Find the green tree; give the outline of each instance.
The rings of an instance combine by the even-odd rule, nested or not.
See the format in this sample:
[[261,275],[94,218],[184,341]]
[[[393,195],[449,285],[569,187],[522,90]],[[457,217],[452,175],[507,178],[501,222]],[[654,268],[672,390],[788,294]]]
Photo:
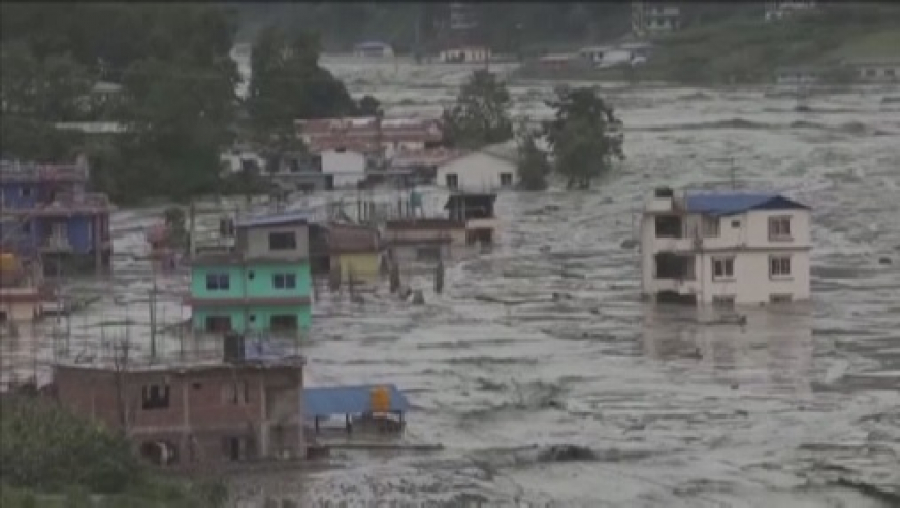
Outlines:
[[486,70],[477,70],[472,76],[469,81],[462,86],[454,106],[444,110],[443,117],[445,133],[451,143],[457,146],[469,148],[478,148],[491,144],[507,141],[513,138],[513,129],[508,110],[511,103],[511,97],[505,84],[496,80],[495,75]]
[[621,121],[614,115],[613,108],[597,95],[593,88],[584,87],[575,89],[559,88],[556,92],[556,100],[546,103],[556,111],[554,119],[543,123],[543,132],[546,137],[554,158],[554,170],[567,179],[568,188],[589,189],[592,179],[608,171],[614,160],[623,158]]
[[373,116],[378,116],[381,112],[381,104],[377,99],[370,95],[364,95],[359,101],[357,111],[359,115],[368,117]]
[[543,190],[547,188],[547,178],[553,170],[549,162],[546,153],[537,146],[537,141],[539,134],[523,126],[518,142],[518,148],[517,169],[520,188],[524,190]]

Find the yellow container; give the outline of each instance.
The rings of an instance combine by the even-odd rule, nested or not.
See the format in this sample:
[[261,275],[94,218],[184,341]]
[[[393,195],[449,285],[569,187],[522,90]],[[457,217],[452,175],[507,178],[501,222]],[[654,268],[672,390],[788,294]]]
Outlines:
[[17,261],[15,255],[11,253],[0,253],[0,271],[14,271],[17,267]]
[[390,392],[389,388],[383,386],[372,388],[370,395],[371,399],[370,400],[371,412],[378,413],[388,412],[390,409]]

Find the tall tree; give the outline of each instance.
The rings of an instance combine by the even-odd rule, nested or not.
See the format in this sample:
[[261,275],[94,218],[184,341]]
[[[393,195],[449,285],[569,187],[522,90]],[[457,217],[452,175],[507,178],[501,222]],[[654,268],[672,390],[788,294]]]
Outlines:
[[486,70],[477,70],[472,76],[469,81],[462,86],[454,106],[444,110],[443,117],[445,133],[452,144],[469,148],[477,148],[487,145],[507,141],[513,138],[513,129],[508,110],[511,103],[511,97],[505,84],[495,79],[495,75]]
[[547,188],[547,177],[551,174],[552,168],[545,152],[538,147],[537,142],[539,134],[524,126],[520,130],[518,149],[517,169],[519,181],[519,187],[524,190],[543,190]]
[[584,87],[575,89],[559,88],[556,92],[556,100],[546,103],[555,110],[555,118],[544,123],[543,130],[553,154],[555,171],[566,178],[569,188],[589,188],[592,179],[608,171],[614,160],[623,158],[621,121],[614,115],[613,108],[597,95],[593,88]]

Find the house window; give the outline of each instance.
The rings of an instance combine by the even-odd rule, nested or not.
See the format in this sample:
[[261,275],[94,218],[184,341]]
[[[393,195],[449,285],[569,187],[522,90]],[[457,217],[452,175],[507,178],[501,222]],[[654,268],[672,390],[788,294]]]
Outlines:
[[791,276],[791,260],[790,256],[770,256],[770,278],[783,278]]
[[886,69],[885,68],[884,73],[885,76],[894,77],[896,76],[896,72],[895,69]]
[[512,186],[513,181],[513,177],[512,173],[502,173],[501,172],[500,177],[501,186],[506,187]]
[[31,234],[31,223],[29,222],[23,222],[21,226],[21,232],[24,234]]
[[712,297],[712,302],[713,306],[720,307],[733,307],[735,304],[735,300],[736,300],[734,295],[716,295]]
[[295,232],[291,231],[289,232],[270,232],[268,236],[269,250],[275,251],[280,250],[295,250],[297,247]]
[[292,314],[288,314],[284,315],[272,315],[270,318],[270,331],[296,331],[298,328],[298,320],[296,315]]
[[205,319],[205,331],[214,333],[231,331],[231,318],[228,316],[207,316]]
[[668,216],[663,215],[659,216],[656,216],[654,220],[656,238],[682,238],[682,224],[680,218],[676,216]]
[[446,186],[451,189],[458,189],[458,174],[451,173],[446,175],[445,180],[446,178]]
[[741,224],[740,220],[733,220],[731,223],[732,228],[739,228]]
[[224,290],[228,290],[230,287],[229,275],[221,273],[211,273],[206,275],[206,289],[211,291]]
[[20,196],[23,197],[30,197],[32,194],[32,189],[29,187],[21,187],[20,190]]
[[729,280],[734,279],[734,263],[735,259],[732,257],[727,258],[713,258],[712,263],[712,278],[714,281],[719,280]]
[[780,241],[791,240],[791,217],[787,216],[781,216],[777,217],[769,217],[769,241]]
[[250,398],[249,393],[250,392],[249,383],[245,380],[241,380],[227,383],[222,386],[222,400],[223,404],[229,404],[236,405],[249,403]]
[[142,402],[141,406],[143,410],[147,410],[164,409],[169,407],[169,400],[170,390],[168,385],[157,385],[146,385],[142,387]]
[[704,238],[715,238],[719,236],[719,219],[716,217],[702,216],[702,229]]
[[770,303],[774,304],[783,303],[789,303],[793,301],[793,294],[771,294],[770,297]]
[[278,289],[296,289],[296,274],[273,274],[272,277],[272,282],[273,288]]

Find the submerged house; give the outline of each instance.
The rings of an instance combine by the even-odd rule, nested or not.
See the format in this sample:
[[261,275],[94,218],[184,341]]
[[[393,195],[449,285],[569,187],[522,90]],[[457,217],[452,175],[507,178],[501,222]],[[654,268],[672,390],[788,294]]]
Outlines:
[[300,337],[311,325],[311,277],[309,253],[309,222],[306,214],[298,213],[283,214],[249,219],[235,223],[235,247],[209,251],[192,258],[191,292],[189,303],[193,310],[192,325],[196,333],[219,333],[234,332],[247,335]]
[[298,459],[307,456],[303,428],[303,358],[267,347],[265,343],[245,342],[238,337],[231,337],[222,342],[218,356],[203,360],[192,358],[183,363],[162,361],[102,361],[90,364],[61,362],[54,366],[54,380],[60,403],[75,414],[126,434],[143,458],[156,465],[177,468],[203,467],[269,459]]
[[0,252],[0,324],[33,321],[39,318],[43,313],[43,303],[45,295],[40,286],[40,273],[35,268],[22,261],[11,254]]
[[112,252],[109,219],[113,208],[105,194],[88,192],[89,168],[84,158],[74,164],[46,165],[8,161],[0,162],[0,236],[4,249],[25,258],[40,258],[47,275],[81,270],[91,267],[97,273],[109,269]]
[[313,276],[329,275],[338,270],[344,279],[351,277],[354,281],[369,282],[379,278],[381,257],[378,230],[367,226],[353,224],[330,222],[330,223],[310,225],[310,249]]
[[660,188],[646,203],[641,224],[642,287],[644,295],[658,302],[680,302],[729,306],[737,304],[761,304],[808,300],[810,295],[810,211],[808,207],[787,197],[775,193],[703,192],[675,193],[671,188]]

